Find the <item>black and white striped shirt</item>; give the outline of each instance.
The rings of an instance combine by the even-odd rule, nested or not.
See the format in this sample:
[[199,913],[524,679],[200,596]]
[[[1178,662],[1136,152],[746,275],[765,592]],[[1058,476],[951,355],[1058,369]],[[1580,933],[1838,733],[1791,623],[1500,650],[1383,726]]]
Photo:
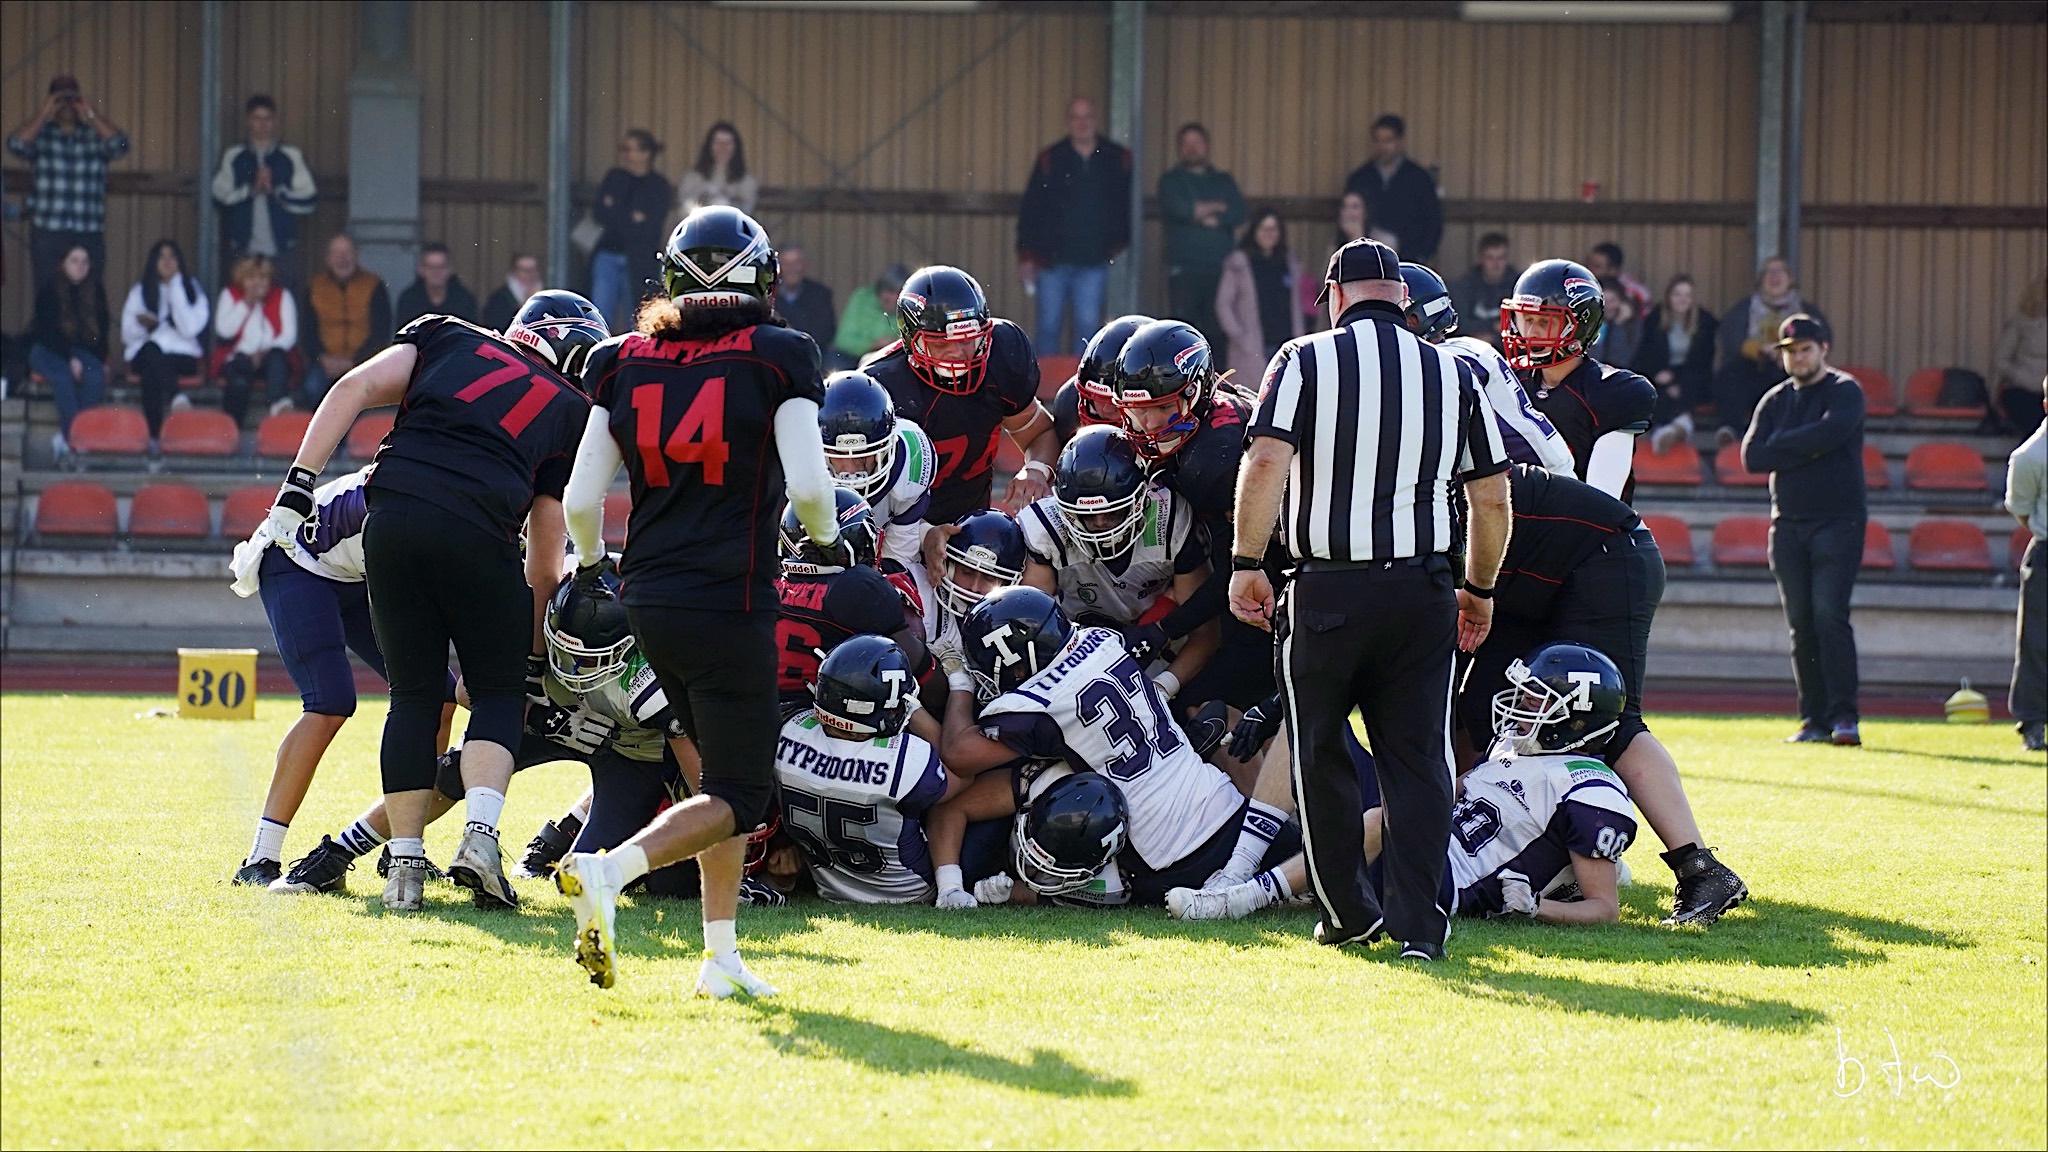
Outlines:
[[1294,558],[1352,561],[1391,560],[1448,552],[1456,546],[1449,483],[1505,472],[1509,459],[1491,407],[1472,368],[1450,352],[1424,342],[1405,329],[1398,306],[1369,301],[1346,312],[1335,329],[1298,338],[1283,346],[1271,363],[1248,435],[1277,438],[1295,447],[1281,520]]

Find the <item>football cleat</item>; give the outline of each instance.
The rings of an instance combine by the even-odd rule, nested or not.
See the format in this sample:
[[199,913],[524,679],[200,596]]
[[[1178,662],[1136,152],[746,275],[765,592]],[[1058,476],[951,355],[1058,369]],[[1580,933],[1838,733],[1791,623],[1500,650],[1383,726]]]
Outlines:
[[1746,885],[1737,874],[1716,859],[1710,849],[1695,846],[1681,851],[1683,855],[1675,862],[1668,860],[1676,877],[1673,913],[1662,922],[1667,925],[1691,924],[1706,928],[1750,895]]
[[424,886],[427,878],[428,865],[424,857],[393,857],[386,881],[386,886],[381,900],[387,911],[418,911],[422,906]]
[[346,891],[346,874],[354,868],[354,857],[327,836],[323,836],[319,844],[307,855],[294,862],[286,874],[269,885],[269,891],[282,894],[305,893],[330,893]]
[[736,953],[728,961],[722,961],[710,951],[706,950],[696,986],[697,996],[724,999],[739,993],[756,999],[776,996],[778,990],[750,972]]
[[503,872],[503,854],[496,835],[474,824],[466,827],[448,871],[449,878],[456,884],[473,892],[473,906],[480,908],[516,909],[518,905],[517,895]]
[[601,854],[571,853],[557,865],[554,874],[557,889],[569,899],[577,924],[575,959],[588,973],[592,983],[607,989],[614,986],[616,977],[615,924],[617,898],[621,889],[616,868]]
[[790,896],[758,877],[750,876],[742,878],[738,899],[741,904],[752,907],[787,907],[790,902]]
[[559,826],[554,820],[545,821],[537,834],[529,843],[515,874],[522,879],[545,879],[551,874],[555,865],[566,856],[573,844],[576,832]]
[[1250,875],[1234,873],[1227,867],[1218,870],[1206,879],[1200,890],[1205,892],[1221,891],[1246,882],[1251,879]]
[[[387,879],[392,859],[391,851],[387,843],[382,850],[376,866],[377,876]],[[429,881],[442,881],[447,879],[446,873],[432,862],[430,858],[421,857],[426,871],[426,876]]]
[[242,863],[232,877],[232,884],[267,887],[281,876],[283,871],[282,865],[278,860],[260,859],[249,859]]

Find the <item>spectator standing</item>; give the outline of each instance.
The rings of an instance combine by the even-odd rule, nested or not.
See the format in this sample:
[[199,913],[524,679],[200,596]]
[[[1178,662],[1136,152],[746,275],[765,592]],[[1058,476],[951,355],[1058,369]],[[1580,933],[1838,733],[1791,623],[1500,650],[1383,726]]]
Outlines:
[[859,287],[850,294],[836,332],[834,350],[851,365],[888,346],[899,338],[896,319],[898,294],[911,272],[903,264],[892,264],[882,272],[872,284]]
[[2011,430],[2024,433],[2042,421],[2044,377],[2048,377],[2048,271],[2043,272],[2031,283],[2019,302],[2016,312],[2005,320],[1998,337],[1992,380],[1996,415]]
[[1826,363],[1832,335],[1825,321],[1807,314],[1795,314],[1782,321],[1776,343],[1788,377],[1770,389],[1759,402],[1741,447],[1743,467],[1753,473],[1769,473],[1772,513],[1768,556],[1790,627],[1801,727],[1788,741],[1858,745],[1858,666],[1850,603],[1863,552],[1867,517],[1862,456],[1865,399],[1859,383]]
[[68,435],[74,418],[82,408],[98,405],[105,396],[105,362],[108,350],[109,312],[103,285],[86,245],[78,242],[61,254],[58,270],[36,294],[29,359],[31,367],[50,384],[58,411],[59,428],[52,438],[53,453],[60,456],[68,451]]
[[196,374],[204,352],[201,344],[210,318],[209,302],[203,287],[186,270],[181,250],[174,240],[162,239],[153,246],[137,283],[128,292],[120,318],[124,357],[139,379],[143,409],[154,450],[166,410],[177,390],[179,377]]
[[1642,316],[1634,298],[1619,281],[1609,278],[1600,282],[1604,303],[1605,321],[1598,336],[1588,351],[1589,356],[1604,363],[1626,366],[1632,362],[1638,352],[1642,331]]
[[637,128],[625,132],[618,150],[618,164],[604,175],[590,214],[602,230],[590,260],[591,300],[604,316],[614,334],[632,331],[637,304],[657,271],[657,256],[665,239],[664,228],[673,193],[670,183],[651,167],[662,146],[649,131]]
[[391,303],[383,280],[360,265],[356,246],[351,236],[344,233],[333,236],[327,245],[323,272],[312,277],[307,290],[311,321],[304,326],[304,350],[310,357],[303,389],[310,401],[316,403],[330,384],[389,344],[393,331]]
[[271,415],[291,409],[292,356],[297,340],[297,309],[289,289],[275,283],[274,266],[268,257],[251,255],[238,260],[232,271],[232,282],[223,289],[215,308],[215,331],[220,340],[214,354],[223,384],[223,410],[240,425],[244,424],[255,379],[262,377]]
[[[1109,261],[1128,246],[1131,232],[1131,158],[1127,149],[1098,135],[1095,106],[1086,98],[1075,98],[1067,108],[1068,137],[1040,151],[1021,201],[1017,230],[1020,280],[1037,298],[1037,313],[1032,342],[1041,355],[1068,349],[1077,357],[1102,321]],[[1071,310],[1072,341],[1060,342],[1062,325]]]
[[1392,237],[1383,241],[1394,247],[1404,261],[1430,264],[1440,243],[1443,227],[1441,195],[1433,175],[1406,155],[1405,122],[1399,115],[1387,114],[1375,121],[1371,130],[1373,157],[1347,177],[1345,190],[1359,193],[1368,206],[1371,220]]
[[395,325],[400,330],[421,316],[430,314],[451,316],[473,323],[479,320],[479,312],[475,296],[453,271],[451,251],[445,243],[431,242],[422,247],[416,265],[416,280],[399,295],[396,307]]
[[1712,391],[1720,423],[1719,438],[1723,444],[1733,442],[1748,425],[1761,395],[1783,376],[1776,350],[1777,333],[1786,319],[1796,314],[1809,316],[1826,328],[1828,321],[1819,307],[1802,298],[1788,262],[1782,257],[1768,258],[1759,269],[1755,292],[1733,306],[1721,319],[1717,335],[1720,364],[1713,378]]
[[732,206],[751,215],[758,201],[759,181],[747,166],[743,142],[736,128],[728,122],[720,121],[707,130],[693,168],[682,176],[678,191],[678,208],[684,216],[700,207],[717,205]]
[[1688,438],[1694,433],[1694,408],[1707,400],[1718,320],[1698,304],[1692,279],[1682,273],[1669,283],[1662,300],[1648,315],[1634,361],[1628,366],[1651,380],[1657,391],[1657,405],[1653,418],[1652,449],[1659,454],[1669,451],[1681,438]]
[[1164,219],[1170,317],[1185,320],[1216,345],[1224,334],[1214,307],[1224,261],[1232,250],[1233,231],[1245,221],[1245,203],[1234,177],[1210,165],[1210,137],[1204,125],[1189,122],[1177,134],[1178,164],[1161,176],[1159,184],[1160,213]]
[[2032,534],[2021,561],[2021,593],[2019,599],[2014,670],[2009,688],[2008,705],[2027,751],[2048,751],[2048,743],[2044,743],[2044,721],[2048,721],[2048,420],[2037,424],[2029,437],[2009,455],[2005,507]]
[[809,335],[821,350],[832,348],[837,326],[833,294],[828,286],[809,279],[806,252],[799,244],[780,248],[780,273],[773,302],[775,310],[783,316],[790,326]]
[[1262,208],[1252,215],[1241,243],[1224,259],[1215,300],[1216,320],[1228,337],[1228,365],[1240,386],[1256,389],[1267,365],[1283,343],[1305,333],[1305,319],[1299,307],[1302,270],[1300,259],[1287,249],[1282,219],[1275,209]]
[[503,333],[512,322],[527,299],[545,287],[538,257],[523,252],[513,255],[505,280],[487,299],[484,306],[482,324],[493,331]]
[[53,77],[42,109],[7,137],[7,151],[32,165],[31,184],[26,204],[31,224],[31,268],[37,290],[50,281],[73,246],[84,246],[94,272],[103,267],[107,164],[129,152],[130,138],[92,106],[70,74]]
[[317,189],[313,175],[299,148],[278,141],[278,118],[275,103],[268,95],[251,95],[245,106],[246,141],[229,147],[223,155],[213,181],[212,195],[222,214],[224,239],[233,258],[256,254],[272,258],[280,283],[290,286],[300,285],[299,218],[314,211]]
[[[1500,343],[1501,301],[1510,295],[1521,270],[1510,264],[1510,240],[1503,232],[1493,231],[1482,235],[1478,241],[1477,261],[1468,271],[1448,285],[1454,308],[1461,320],[1460,333],[1487,341],[1497,348]],[[1711,357],[1711,340],[1707,348]]]
[[1588,254],[1586,265],[1599,281],[1615,280],[1632,301],[1637,315],[1645,314],[1652,306],[1652,296],[1645,285],[1624,271],[1625,252],[1618,244],[1610,241],[1595,245]]

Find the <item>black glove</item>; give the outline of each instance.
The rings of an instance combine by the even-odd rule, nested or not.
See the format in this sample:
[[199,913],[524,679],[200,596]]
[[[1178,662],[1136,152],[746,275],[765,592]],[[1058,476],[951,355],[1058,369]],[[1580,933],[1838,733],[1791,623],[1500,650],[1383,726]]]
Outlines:
[[599,586],[600,581],[606,578],[617,579],[617,566],[609,552],[601,553],[596,560],[586,565],[579,558],[577,567],[573,577],[574,586],[581,592],[587,592]]
[[852,568],[856,563],[851,543],[842,532],[831,546],[826,546],[807,536],[799,551],[797,558],[798,563],[822,567]]
[[1277,733],[1281,720],[1277,695],[1261,701],[1245,712],[1231,734],[1227,750],[1230,756],[1241,761],[1249,761],[1264,743]]
[[1155,660],[1171,656],[1170,639],[1163,626],[1157,623],[1133,625],[1125,633],[1126,646],[1131,655],[1142,668]]
[[757,877],[744,877],[739,890],[739,903],[753,907],[786,907],[789,903],[789,896]]
[[547,657],[539,654],[529,654],[526,660],[525,691],[526,697],[530,705],[535,708],[552,708],[557,707],[547,694],[545,687],[545,676],[548,665]]

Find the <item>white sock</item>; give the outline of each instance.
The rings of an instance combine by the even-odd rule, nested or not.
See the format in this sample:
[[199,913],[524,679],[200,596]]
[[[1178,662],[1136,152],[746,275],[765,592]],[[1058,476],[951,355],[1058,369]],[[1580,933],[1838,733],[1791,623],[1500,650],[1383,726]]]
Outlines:
[[469,826],[476,827],[495,835],[506,800],[505,794],[486,787],[471,787],[466,790],[466,821]]
[[1262,859],[1288,818],[1286,813],[1255,799],[1249,801],[1243,819],[1240,834],[1227,867],[1231,875],[1249,875],[1256,872]]
[[335,838],[335,842],[352,855],[358,857],[362,856],[386,842],[387,838],[379,832],[363,818],[359,818],[354,821]]
[[645,850],[636,844],[628,843],[605,854],[617,871],[621,888],[648,874],[649,863]]
[[1263,907],[1282,902],[1292,898],[1293,893],[1290,885],[1279,869],[1273,869],[1259,874],[1251,882],[1259,887],[1265,898],[1257,906]]
[[705,946],[715,959],[722,961],[737,961],[736,920],[721,920],[706,920],[703,924]]
[[267,818],[259,818],[254,840],[248,859],[252,861],[261,860],[282,861],[282,850],[288,828],[287,824],[275,822]]
[[935,867],[935,880],[938,891],[942,892],[963,889],[962,866],[956,865],[943,865]]
[[388,841],[393,857],[425,858],[423,837],[393,837]]

